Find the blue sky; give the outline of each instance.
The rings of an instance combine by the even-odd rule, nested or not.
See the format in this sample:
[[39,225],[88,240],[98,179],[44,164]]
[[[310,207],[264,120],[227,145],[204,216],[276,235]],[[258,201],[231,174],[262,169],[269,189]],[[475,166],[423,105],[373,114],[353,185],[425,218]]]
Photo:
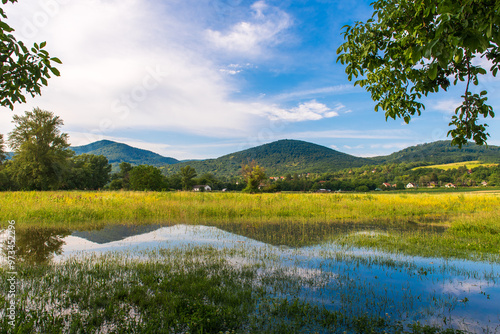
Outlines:
[[[82,145],[103,139],[114,140],[179,159],[211,158],[281,139],[299,139],[319,144],[356,156],[386,155],[412,145],[446,139],[449,120],[463,93],[463,86],[429,97],[424,101],[426,109],[421,117],[414,118],[409,125],[399,120],[386,121],[383,112],[374,113],[374,104],[368,93],[348,81],[342,65],[336,62],[336,49],[342,42],[341,27],[357,20],[365,20],[371,16],[370,1],[178,0],[23,0],[16,4],[3,5],[19,39],[29,42],[47,41],[47,49],[62,60],[61,77],[51,79],[42,96],[27,100],[27,104],[16,106],[14,112],[4,108],[0,114],[0,133],[6,134],[12,130],[11,116],[37,107],[54,112],[64,120],[63,131],[69,133],[71,145]],[[477,89],[487,89],[494,109],[500,106],[500,81],[487,74]],[[488,120],[491,144],[500,145],[499,123],[498,119]]]

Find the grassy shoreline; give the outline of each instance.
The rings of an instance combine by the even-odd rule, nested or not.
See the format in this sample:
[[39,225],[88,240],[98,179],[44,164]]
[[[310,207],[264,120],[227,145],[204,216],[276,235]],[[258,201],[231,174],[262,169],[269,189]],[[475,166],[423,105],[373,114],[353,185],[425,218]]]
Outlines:
[[[63,228],[71,230],[86,230],[99,229],[110,224],[200,224],[216,226],[231,232],[262,240],[267,243],[301,246],[326,241],[340,242],[344,245],[375,248],[380,250],[425,256],[444,256],[471,259],[493,259],[496,263],[500,257],[500,193],[415,193],[393,194],[388,193],[366,194],[317,194],[295,193],[261,194],[169,192],[99,192],[77,191],[73,192],[10,192],[0,193],[0,228],[5,228],[9,220],[15,220],[17,229],[42,228]],[[355,231],[357,226],[369,225],[374,229],[392,229],[392,234],[357,234],[337,236],[333,230],[342,227]],[[446,227],[446,232],[438,234],[419,230],[418,226],[429,227]]]

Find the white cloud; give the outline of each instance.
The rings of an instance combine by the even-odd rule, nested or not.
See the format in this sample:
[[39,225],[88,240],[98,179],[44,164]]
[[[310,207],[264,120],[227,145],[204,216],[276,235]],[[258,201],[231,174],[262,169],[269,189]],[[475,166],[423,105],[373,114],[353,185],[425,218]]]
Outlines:
[[357,149],[362,149],[365,147],[362,145],[358,145],[353,147],[353,146],[346,145],[342,146],[346,149],[350,150]]
[[[238,101],[230,96],[240,88],[231,76],[256,66],[245,62],[230,64],[223,68],[212,60],[205,38],[207,31],[196,23],[177,17],[174,5],[136,0],[72,0],[26,0],[8,8],[9,21],[15,28],[21,39],[29,43],[47,40],[47,50],[64,62],[59,66],[62,76],[50,79],[48,87],[43,87],[43,96],[28,100],[27,104],[15,107],[18,114],[36,107],[52,111],[65,121],[64,131],[76,138],[83,133],[89,138],[113,137],[116,130],[144,130],[177,131],[205,136],[242,138],[250,136],[267,120],[281,119],[292,122],[315,120],[337,116],[343,106],[328,107],[313,100],[288,109],[274,103]],[[251,6],[251,19],[232,26],[225,32],[213,32],[220,47],[255,52],[278,42],[278,37],[291,23],[290,15],[259,0]],[[4,124],[3,133],[10,131],[12,127]]]
[[420,143],[418,142],[398,142],[396,143],[391,143],[385,144],[381,143],[377,144],[371,144],[370,147],[372,149],[392,149],[401,150],[411,146],[414,146]]
[[206,29],[206,38],[215,46],[226,51],[249,55],[260,55],[266,46],[276,44],[280,42],[279,35],[291,25],[291,19],[288,14],[275,7],[269,6],[263,1],[258,1],[251,6],[253,13],[251,20],[239,22],[231,27],[228,31],[223,32],[210,29]]
[[294,138],[300,138],[304,139],[313,138],[346,139],[406,139],[410,136],[410,132],[406,130],[329,130],[327,131],[311,131],[297,132],[289,135]]
[[322,120],[320,119],[335,117],[339,115],[338,110],[339,110],[345,107],[340,104],[335,107],[335,109],[331,109],[324,104],[320,103],[315,100],[311,100],[311,101],[299,104],[297,107],[286,109],[276,106],[272,106],[257,104],[253,104],[256,108],[255,113],[263,115],[267,117],[272,121],[281,120],[291,122]]
[[438,101],[433,104],[433,109],[444,113],[448,115],[454,114],[456,108],[460,105],[461,105],[462,101],[457,99],[444,99]]
[[352,85],[338,85],[336,86],[331,86],[311,89],[307,89],[280,94],[275,97],[275,100],[288,100],[300,98],[305,98],[320,95],[328,94],[330,95],[335,94],[339,94],[357,89]]
[[[236,89],[220,70],[218,65],[208,60],[200,50],[186,47],[197,43],[187,40],[178,41],[177,31],[190,30],[182,32],[193,39],[202,38],[202,31],[196,26],[186,27],[184,23],[178,23],[174,12],[165,12],[159,3],[147,3],[139,0],[111,1],[103,0],[62,2],[49,16],[36,0],[26,0],[10,8],[9,21],[21,35],[41,12],[49,18],[44,24],[33,24],[36,28],[36,33],[19,37],[27,42],[48,40],[47,47],[52,56],[58,56],[64,63],[59,66],[61,77],[51,79],[42,96],[30,99],[26,105],[16,107],[16,114],[37,106],[52,111],[65,121],[65,132],[87,132],[96,135],[113,135],[113,131],[119,129],[152,129],[184,131],[204,135],[224,136],[245,135],[254,123],[253,107],[243,102],[232,101],[228,96]],[[256,11],[264,10],[257,6]]]

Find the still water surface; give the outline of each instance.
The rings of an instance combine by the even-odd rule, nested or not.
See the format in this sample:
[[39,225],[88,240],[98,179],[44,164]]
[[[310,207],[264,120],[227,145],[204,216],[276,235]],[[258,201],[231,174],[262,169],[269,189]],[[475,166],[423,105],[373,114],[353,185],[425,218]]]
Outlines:
[[[208,226],[178,225],[164,227],[157,225],[135,227],[116,225],[95,231],[40,230],[32,231],[19,241],[19,254],[29,261],[40,263],[57,262],[71,258],[109,252],[122,252],[139,256],[145,251],[157,249],[179,249],[197,247],[244,250],[245,257],[230,259],[236,263],[263,263],[260,270],[262,275],[273,275],[279,270],[281,277],[295,278],[304,283],[301,288],[280,292],[280,297],[300,299],[333,310],[340,310],[353,314],[369,314],[407,322],[419,321],[424,324],[456,328],[478,333],[500,333],[500,265],[495,263],[416,257],[384,253],[366,249],[343,247],[328,241],[297,247],[269,243]],[[347,233],[386,233],[380,230],[358,229]]]

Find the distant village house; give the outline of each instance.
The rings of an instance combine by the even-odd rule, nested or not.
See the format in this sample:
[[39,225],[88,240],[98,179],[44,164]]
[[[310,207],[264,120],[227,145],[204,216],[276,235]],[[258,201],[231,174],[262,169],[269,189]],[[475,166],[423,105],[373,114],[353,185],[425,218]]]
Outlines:
[[212,190],[210,186],[206,185],[197,185],[193,187],[193,191],[198,192],[202,191],[209,192]]

